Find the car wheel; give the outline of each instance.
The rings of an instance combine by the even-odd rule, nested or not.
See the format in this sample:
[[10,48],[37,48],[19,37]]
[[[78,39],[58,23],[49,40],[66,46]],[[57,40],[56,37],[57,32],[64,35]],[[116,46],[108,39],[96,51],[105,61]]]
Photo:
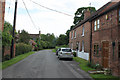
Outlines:
[[72,61],[73,61],[73,58],[69,59]]
[[61,60],[61,59],[58,55],[59,60]]

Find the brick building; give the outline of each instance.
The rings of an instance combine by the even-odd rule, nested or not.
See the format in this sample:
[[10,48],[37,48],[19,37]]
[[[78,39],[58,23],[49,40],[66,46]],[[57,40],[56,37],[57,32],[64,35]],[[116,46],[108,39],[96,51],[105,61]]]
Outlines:
[[77,55],[87,60],[89,60],[90,45],[90,31],[91,33],[90,27],[90,23],[88,22],[90,14],[90,11],[88,10],[86,10],[84,16],[85,14],[84,19],[85,20],[81,21],[77,26],[76,24],[76,27],[71,30],[70,33],[69,45],[71,49],[76,50],[77,48],[78,54]]
[[[1,2],[0,0],[0,31],[3,31],[4,24],[4,20],[5,8],[5,2]],[[5,0],[3,0],[3,1],[4,1]]]
[[[78,56],[87,60],[85,57],[88,57],[87,55],[82,55],[84,54],[89,53],[89,58],[89,60],[93,62],[95,64],[99,64],[103,66],[105,68],[110,68],[112,72],[113,75],[120,76],[120,1],[118,2],[109,2],[99,9],[94,13],[92,14],[87,18],[81,22],[74,28],[70,31],[70,37],[69,44],[70,48],[75,49],[76,49],[77,44],[81,45],[80,46],[80,48],[78,45],[78,50],[79,48],[80,52],[78,52]],[[85,53],[81,54],[81,50],[83,52]],[[83,33],[84,31],[84,35],[83,37]],[[73,36],[76,35],[75,37]]]
[[40,30],[39,33],[40,34],[29,34],[30,38],[35,41],[37,38],[40,38],[41,32]]
[[100,64],[105,68],[110,68],[112,70],[112,74],[115,75],[120,75],[120,2],[110,2],[108,3],[97,11],[94,15],[96,15],[91,17],[94,17],[90,20],[92,24],[92,62],[96,64],[96,63]]

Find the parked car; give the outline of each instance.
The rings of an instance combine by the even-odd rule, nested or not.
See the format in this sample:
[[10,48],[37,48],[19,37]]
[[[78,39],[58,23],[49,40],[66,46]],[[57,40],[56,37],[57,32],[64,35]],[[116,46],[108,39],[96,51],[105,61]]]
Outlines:
[[72,50],[69,48],[60,48],[58,54],[58,58],[60,59],[64,58],[68,58],[72,60],[73,58]]
[[60,49],[59,47],[56,52],[57,57],[58,55],[58,53]]

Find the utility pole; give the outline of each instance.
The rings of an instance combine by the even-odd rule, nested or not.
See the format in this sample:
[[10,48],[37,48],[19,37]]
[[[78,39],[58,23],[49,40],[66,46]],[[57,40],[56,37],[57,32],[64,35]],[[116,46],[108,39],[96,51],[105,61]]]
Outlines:
[[12,38],[13,36],[11,48],[11,53],[10,58],[13,58],[14,51],[14,47],[15,37],[15,32],[16,20],[17,8],[17,1],[19,0],[16,0],[15,3],[15,7],[14,16],[13,25],[13,29]]

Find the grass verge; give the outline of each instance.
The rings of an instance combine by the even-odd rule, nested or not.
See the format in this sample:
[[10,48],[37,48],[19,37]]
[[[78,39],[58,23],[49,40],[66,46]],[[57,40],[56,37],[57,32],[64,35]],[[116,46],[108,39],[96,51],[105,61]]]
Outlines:
[[[81,63],[79,64],[80,68],[86,72],[90,71],[91,70],[96,70],[87,66],[88,62],[87,60],[82,59],[78,57],[74,57],[73,59],[77,62]],[[90,74],[91,77],[96,80],[105,79],[111,79],[116,80],[120,80],[120,78],[110,75],[98,74]]]
[[2,63],[2,69],[4,69],[20,61],[32,54],[36,53],[34,52],[30,52],[17,56],[14,58],[10,60],[3,62]]
[[56,50],[54,49],[52,49],[52,52],[56,53]]

